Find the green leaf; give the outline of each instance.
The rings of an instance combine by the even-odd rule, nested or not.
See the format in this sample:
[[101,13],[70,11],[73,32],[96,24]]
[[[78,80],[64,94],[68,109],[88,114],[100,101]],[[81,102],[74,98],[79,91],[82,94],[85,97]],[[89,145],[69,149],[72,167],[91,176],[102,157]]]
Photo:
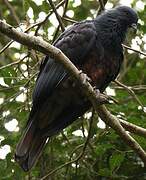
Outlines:
[[125,157],[124,153],[118,152],[117,151],[113,153],[110,158],[109,161],[111,171],[112,171],[119,167],[123,161],[124,159],[124,155]]
[[99,175],[108,177],[111,176],[111,171],[107,168],[102,168],[104,169],[100,169],[98,173]]
[[23,6],[25,13],[26,13],[30,6],[29,0],[23,0]]

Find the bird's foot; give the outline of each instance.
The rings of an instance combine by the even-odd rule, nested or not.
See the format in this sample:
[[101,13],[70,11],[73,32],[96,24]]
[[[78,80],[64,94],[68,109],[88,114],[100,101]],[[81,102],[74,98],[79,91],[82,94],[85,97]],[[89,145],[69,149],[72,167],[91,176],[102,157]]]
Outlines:
[[119,104],[118,101],[113,98],[112,97],[100,92],[99,89],[98,89],[94,87],[94,89],[96,93],[97,100],[99,103],[99,105],[106,104],[110,104],[114,102],[114,103]]
[[105,94],[101,93],[99,90],[94,88],[96,93],[96,97],[99,104],[100,105],[105,104],[109,104],[110,103],[109,100],[110,102],[110,97]]
[[91,78],[88,77],[87,74],[83,73],[82,69],[81,71],[80,69],[79,73],[83,80],[83,83],[89,82],[90,84],[92,82]]

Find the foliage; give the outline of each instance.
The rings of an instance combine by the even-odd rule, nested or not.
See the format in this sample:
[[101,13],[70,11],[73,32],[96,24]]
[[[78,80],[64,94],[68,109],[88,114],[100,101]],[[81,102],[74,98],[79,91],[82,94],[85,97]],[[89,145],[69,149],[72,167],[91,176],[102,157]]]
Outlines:
[[[28,48],[14,42],[10,47],[0,54],[0,83],[0,110],[1,114],[0,121],[0,143],[1,148],[6,145],[10,145],[10,151],[4,159],[2,159],[0,149],[0,179],[37,179],[44,176],[50,171],[55,169],[61,165],[74,159],[82,152],[87,137],[87,133],[92,118],[94,118],[90,134],[91,136],[83,156],[81,159],[65,166],[50,176],[50,179],[117,179],[146,179],[146,174],[142,162],[139,158],[120,138],[110,127],[103,128],[99,127],[97,114],[93,113],[91,119],[86,115],[75,122],[56,137],[53,137],[46,147],[35,168],[30,173],[24,173],[14,161],[14,154],[16,145],[21,135],[25,125],[31,105],[31,97],[32,91],[41,60],[43,55]],[[25,30],[34,23],[38,22],[38,18],[47,15],[52,9],[47,1],[43,1],[39,6],[36,1],[26,0],[21,1],[13,0],[8,3],[12,6],[9,8],[6,0],[1,4],[0,11],[0,18],[5,20],[14,27],[20,26],[20,30]],[[144,85],[146,81],[146,73],[145,69],[146,63],[146,57],[133,51],[125,50],[125,61],[118,79],[127,86],[132,87],[141,104],[146,105],[146,85]],[[109,87],[116,93],[115,97],[119,104],[112,104],[108,105],[109,110],[115,115],[120,118],[126,120],[142,127],[146,128],[146,123],[145,119],[146,115],[141,106],[131,94],[126,90],[113,82]],[[69,0],[67,11],[63,22],[66,27],[73,24],[65,19],[70,17],[77,21],[94,18],[100,5],[98,1],[94,0],[87,1],[83,0],[78,4],[76,3],[81,1]],[[138,50],[146,51],[146,3],[143,9],[138,8],[138,2],[145,3],[145,1],[139,1],[133,0],[132,6],[137,9],[140,18],[139,22],[140,24],[139,29],[135,38],[129,33],[126,44],[136,48]],[[35,33],[37,26],[31,29],[29,32],[41,37],[50,42],[54,41],[53,37],[61,33],[56,31],[57,27],[55,17],[51,15],[47,21],[41,26],[36,34]],[[11,40],[1,34],[0,50]],[[146,150],[146,142],[144,138],[133,135],[143,148]],[[17,127],[8,132],[7,124],[13,121],[18,123]],[[109,0],[107,5],[111,5],[115,6],[120,2]],[[62,1],[56,0],[55,5]],[[18,25],[17,18],[21,24]],[[32,10],[33,14],[29,15]]]

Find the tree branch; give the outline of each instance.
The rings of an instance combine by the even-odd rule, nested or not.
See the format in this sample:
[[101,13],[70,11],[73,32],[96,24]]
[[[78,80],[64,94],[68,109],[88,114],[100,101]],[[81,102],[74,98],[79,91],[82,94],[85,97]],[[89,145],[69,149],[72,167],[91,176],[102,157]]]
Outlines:
[[128,131],[137,135],[142,136],[146,138],[146,129],[135,125],[126,121],[119,119],[121,120],[119,120],[122,126]]
[[143,161],[146,167],[146,153],[142,148],[135,140],[135,139],[130,136],[121,125],[119,120],[108,111],[104,105],[98,107],[97,111],[100,117],[106,124],[110,126],[115,130],[117,134],[119,134],[122,139],[123,139],[125,143],[131,147],[140,157]]
[[70,74],[81,86],[81,88],[83,92],[91,102],[94,108],[98,113],[100,117],[104,122],[115,130],[117,134],[119,134],[126,144],[130,146],[140,157],[146,166],[146,154],[144,150],[142,148],[125,130],[121,125],[118,119],[109,112],[104,105],[99,106],[99,97],[95,92],[93,88],[88,81],[85,82],[83,77],[80,72],[62,52],[57,48],[44,41],[41,39],[22,32],[17,31],[16,29],[0,20],[0,32],[6,35],[16,41],[24,45],[28,46],[49,56],[54,58],[54,59],[60,63],[68,70]]
[[60,16],[57,11],[53,2],[51,1],[53,0],[49,0],[47,1],[51,4],[50,5],[52,8],[55,14],[60,26],[62,31],[64,31],[65,30],[64,25]]

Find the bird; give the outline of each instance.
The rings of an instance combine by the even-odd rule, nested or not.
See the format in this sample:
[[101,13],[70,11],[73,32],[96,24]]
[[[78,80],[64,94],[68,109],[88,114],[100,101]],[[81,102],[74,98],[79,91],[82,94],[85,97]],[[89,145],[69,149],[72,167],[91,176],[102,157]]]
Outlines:
[[[47,141],[47,139],[55,135],[71,124],[79,117],[89,110],[92,106],[91,102],[88,99],[82,92],[79,85],[73,80],[70,74],[61,63],[57,62],[54,58],[47,56],[43,60],[40,69],[34,88],[32,98],[32,106],[24,132],[19,142],[16,147],[15,156],[15,160],[25,172],[29,171],[36,163]],[[125,6],[119,6],[105,11],[92,20],[85,20],[75,23],[61,34],[53,44],[53,45],[61,50],[71,61],[74,65],[91,79],[91,84],[103,94],[104,91],[111,81],[115,80],[119,72],[124,58],[122,44],[126,38],[126,34],[129,28],[133,28],[136,29],[138,20],[137,12],[132,8]]]

